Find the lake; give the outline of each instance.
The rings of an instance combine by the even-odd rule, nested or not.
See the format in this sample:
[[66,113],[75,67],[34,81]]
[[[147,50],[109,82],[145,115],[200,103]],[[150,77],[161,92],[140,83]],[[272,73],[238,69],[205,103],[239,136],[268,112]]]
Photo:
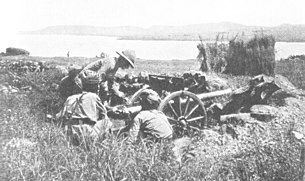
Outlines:
[[[132,49],[136,51],[137,57],[144,59],[159,60],[188,59],[192,59],[196,58],[198,51],[196,46],[200,41],[164,41],[122,40],[118,40],[114,37],[92,36],[62,35],[12,35],[4,36],[2,35],[0,42],[0,52],[5,52],[6,47],[13,47],[22,48],[28,50],[31,56],[41,56],[45,57],[66,56],[68,51],[69,51],[70,56],[93,57],[98,56],[103,52],[107,53],[111,56],[116,56],[115,51],[121,51],[127,49]],[[275,46],[276,52],[276,60],[282,58],[286,58],[290,55],[294,55],[305,54],[305,42],[277,42]]]

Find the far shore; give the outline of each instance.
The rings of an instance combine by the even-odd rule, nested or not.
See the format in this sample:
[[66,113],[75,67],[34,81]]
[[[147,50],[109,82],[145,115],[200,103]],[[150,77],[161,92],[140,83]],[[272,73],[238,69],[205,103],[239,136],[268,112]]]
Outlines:
[[[93,36],[108,37],[115,38],[118,40],[129,40],[148,41],[200,41],[197,34],[195,35],[197,36],[191,35],[193,36],[177,36],[173,35],[165,36],[153,36],[155,35],[147,36],[116,36],[112,35],[96,34],[76,34],[78,33],[72,34],[62,34],[36,33],[26,33],[20,32],[17,34],[22,35],[64,35],[83,36]],[[291,43],[305,43],[305,39],[276,39],[276,42]],[[215,40],[216,34],[215,37],[207,37],[202,39],[202,41],[209,42],[215,42]],[[221,41],[228,42],[229,42],[230,39],[225,39]]]

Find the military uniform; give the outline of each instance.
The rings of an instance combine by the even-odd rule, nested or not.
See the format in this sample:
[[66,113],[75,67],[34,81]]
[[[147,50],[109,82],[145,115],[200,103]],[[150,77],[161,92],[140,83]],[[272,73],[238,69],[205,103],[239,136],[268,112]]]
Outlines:
[[146,111],[141,111],[134,119],[131,125],[129,133],[132,140],[136,140],[139,137],[146,139],[158,140],[159,139],[167,139],[171,138],[173,133],[173,129],[169,122],[168,121],[166,116],[161,111],[153,110],[144,110]]
[[[83,91],[83,92],[75,95],[69,96],[65,102],[63,108],[56,116],[57,119],[62,121],[63,124],[68,136],[74,144],[78,144],[82,143],[82,138],[87,138],[95,140],[101,136],[111,128],[112,124],[107,116],[107,112],[105,107],[102,103],[99,97],[96,93]],[[87,77],[83,78],[86,84],[92,84],[97,86],[100,81],[99,76],[94,72],[90,71],[86,71]]]
[[172,138],[173,130],[173,129],[164,113],[161,113],[163,112],[156,110],[159,105],[161,100],[158,94],[154,91],[150,89],[146,89],[141,93],[140,98],[140,103],[142,107],[142,111],[136,115],[131,124],[130,127],[129,133],[132,140],[135,141],[139,137],[146,139],[149,139],[153,141],[158,141],[162,139],[168,139]]
[[77,85],[78,85],[81,89],[83,85],[82,80],[81,78],[85,70],[89,70],[97,72],[100,76],[103,82],[104,81],[108,79],[113,79],[114,76],[116,72],[116,70],[114,70],[115,64],[116,62],[114,58],[110,57],[105,57],[107,58],[100,59],[96,61],[91,63],[84,68],[75,78],[74,80]]

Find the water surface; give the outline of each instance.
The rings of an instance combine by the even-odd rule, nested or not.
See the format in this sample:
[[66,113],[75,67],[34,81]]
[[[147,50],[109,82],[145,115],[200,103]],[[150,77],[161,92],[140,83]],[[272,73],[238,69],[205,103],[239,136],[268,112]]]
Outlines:
[[[146,41],[138,40],[118,40],[114,37],[92,36],[61,35],[14,35],[4,36],[2,35],[0,42],[0,52],[5,52],[6,47],[13,47],[22,48],[28,50],[31,56],[42,56],[46,57],[63,56],[67,56],[67,52],[69,51],[70,56],[92,57],[99,56],[101,52],[105,52],[112,56],[116,55],[115,51],[121,51],[127,49],[133,49],[136,51],[137,57],[144,59],[161,60],[169,60],[178,59],[182,60],[187,59],[192,59],[196,58],[198,51],[196,46],[200,41],[164,41],[144,40]],[[305,42],[299,43],[293,42],[289,43],[283,42],[277,42],[275,46],[276,52],[276,60],[282,58],[286,58],[290,55],[294,55],[305,54]]]

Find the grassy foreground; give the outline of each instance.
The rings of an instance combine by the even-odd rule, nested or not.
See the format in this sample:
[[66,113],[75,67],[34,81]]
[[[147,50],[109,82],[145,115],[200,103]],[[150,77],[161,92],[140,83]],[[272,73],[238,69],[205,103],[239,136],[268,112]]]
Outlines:
[[[178,156],[173,151],[174,144],[169,142],[149,145],[142,143],[132,144],[113,135],[97,143],[91,144],[88,148],[71,146],[66,139],[62,130],[55,125],[45,121],[45,113],[53,114],[58,111],[62,102],[53,84],[59,82],[63,75],[59,70],[52,69],[41,73],[29,73],[21,77],[24,84],[32,83],[37,87],[31,91],[0,95],[1,133],[1,151],[0,155],[1,167],[0,180],[298,180],[301,172],[300,165],[300,156],[301,144],[290,135],[296,129],[305,130],[298,120],[305,118],[301,110],[296,110],[295,115],[285,114],[283,113],[295,107],[281,107],[282,112],[275,121],[267,124],[254,124],[243,126],[237,125],[236,128],[239,132],[239,139],[234,139],[228,134],[219,134],[214,131],[206,130],[192,139],[193,143]],[[136,63],[137,68],[131,71],[136,73],[141,70],[145,70],[151,73],[174,73],[197,69],[199,65],[195,60],[179,61],[153,61],[141,60]],[[66,58],[32,58],[36,60],[44,60],[51,64],[79,64],[79,61],[86,62],[94,61],[94,59],[71,58],[67,60]],[[238,87],[245,83],[250,77],[234,77],[221,75],[227,79],[232,87]],[[277,69],[276,72],[291,71],[286,75],[296,78],[301,74],[295,74],[295,70]],[[1,82],[11,82],[11,77],[1,73]],[[305,86],[301,82],[298,87]],[[280,64],[276,67],[286,66]]]

